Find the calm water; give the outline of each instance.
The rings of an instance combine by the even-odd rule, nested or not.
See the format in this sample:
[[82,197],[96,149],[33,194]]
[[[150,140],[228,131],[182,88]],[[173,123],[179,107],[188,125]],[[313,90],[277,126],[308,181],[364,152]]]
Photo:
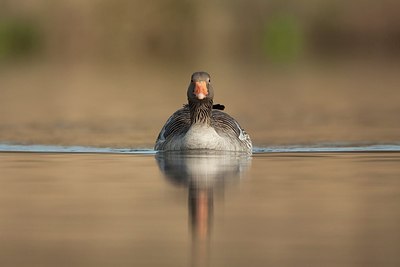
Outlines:
[[155,154],[150,150],[123,150],[115,151],[77,147],[3,146],[0,155],[0,266],[396,266],[400,265],[400,156],[398,146],[389,147],[327,148],[286,147],[258,149],[252,157],[234,154]]
[[[105,62],[44,61],[40,63],[2,64],[0,71],[0,267],[47,266],[247,266],[400,266],[400,104],[400,66],[396,60],[381,61],[309,62],[279,66],[270,64],[219,60],[211,54],[209,59],[193,60],[185,66],[171,61],[124,64]],[[215,91],[215,102],[226,105],[225,111],[238,120],[251,136],[256,148],[252,157],[234,154],[158,155],[151,149],[159,131],[169,116],[187,102],[186,92],[191,73],[200,70],[209,71]]]

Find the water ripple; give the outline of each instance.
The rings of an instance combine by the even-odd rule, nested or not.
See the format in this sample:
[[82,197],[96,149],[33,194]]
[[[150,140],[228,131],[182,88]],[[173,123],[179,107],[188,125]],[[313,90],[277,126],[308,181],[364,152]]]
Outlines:
[[97,147],[77,146],[68,146],[46,145],[24,145],[4,144],[0,144],[0,152],[27,152],[50,153],[102,153],[125,154],[155,154],[156,151],[149,149],[143,148],[145,149],[139,148],[101,148]]
[[286,146],[257,147],[253,148],[253,153],[257,154],[264,153],[301,153],[310,152],[314,153],[329,152],[329,153],[334,152],[400,152],[400,145],[396,144],[372,145],[342,145],[328,144],[326,145],[320,145],[302,146],[298,145]]
[[[253,152],[254,154],[275,153],[316,153],[329,152],[327,153],[336,152],[400,152],[400,144],[386,144],[364,145],[344,145],[326,144],[324,145],[308,145],[310,146],[302,145],[281,146],[259,147],[254,147]],[[6,144],[0,144],[0,152],[19,152],[52,153],[102,153],[125,154],[147,154],[152,155],[157,154],[155,150],[148,148],[105,148],[81,146],[68,146],[46,145],[28,145]]]

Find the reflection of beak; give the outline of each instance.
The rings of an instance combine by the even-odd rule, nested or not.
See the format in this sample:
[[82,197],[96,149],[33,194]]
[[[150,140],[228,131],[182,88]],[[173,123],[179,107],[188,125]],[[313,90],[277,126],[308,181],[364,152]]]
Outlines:
[[207,236],[208,232],[208,199],[207,192],[201,191],[199,193],[197,205],[197,216],[198,232],[200,239],[205,240]]
[[195,86],[194,93],[199,100],[201,100],[205,98],[208,94],[208,91],[207,86],[205,81],[198,81],[200,82],[195,82]]

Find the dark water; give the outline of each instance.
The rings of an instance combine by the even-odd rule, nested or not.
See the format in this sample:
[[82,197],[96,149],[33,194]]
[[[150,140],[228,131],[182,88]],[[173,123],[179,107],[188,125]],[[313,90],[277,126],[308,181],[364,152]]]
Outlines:
[[131,150],[109,151],[105,149],[74,147],[8,146],[2,145],[0,156],[0,266],[400,266],[400,155],[397,146],[341,147],[298,147],[258,148],[251,157],[245,155],[204,153],[200,154],[156,154],[150,150]]

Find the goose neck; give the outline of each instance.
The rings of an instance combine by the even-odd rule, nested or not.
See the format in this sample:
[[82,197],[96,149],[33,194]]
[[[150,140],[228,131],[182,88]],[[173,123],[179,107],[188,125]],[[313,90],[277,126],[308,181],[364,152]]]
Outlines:
[[189,106],[190,114],[191,124],[200,123],[210,125],[211,123],[212,110],[213,102],[212,100],[207,100],[209,101],[205,101],[197,102],[189,101]]

